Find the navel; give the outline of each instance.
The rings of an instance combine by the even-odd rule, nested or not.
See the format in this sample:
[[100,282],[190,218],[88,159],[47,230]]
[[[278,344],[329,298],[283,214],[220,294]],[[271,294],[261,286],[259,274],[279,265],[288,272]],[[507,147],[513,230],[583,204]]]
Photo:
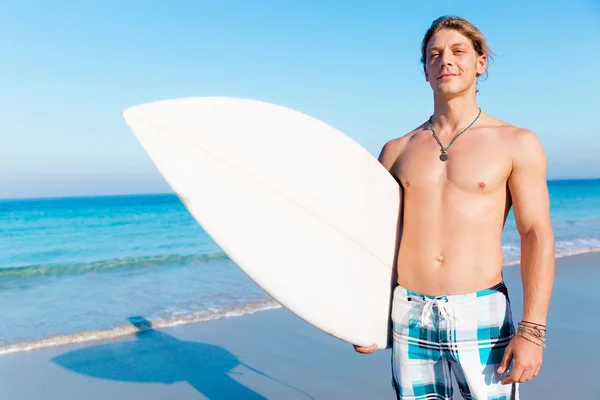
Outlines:
[[437,256],[436,259],[436,261],[442,263],[444,261],[444,257],[440,255],[441,256]]

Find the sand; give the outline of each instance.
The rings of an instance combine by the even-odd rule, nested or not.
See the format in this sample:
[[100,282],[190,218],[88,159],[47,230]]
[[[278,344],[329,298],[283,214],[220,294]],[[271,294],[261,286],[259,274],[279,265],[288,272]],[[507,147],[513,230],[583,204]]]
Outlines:
[[[282,308],[249,315],[142,332],[119,340],[77,344],[0,356],[0,400],[59,399],[145,399],[394,399],[390,371],[390,350],[382,350],[373,355],[361,355],[354,352],[352,346],[318,331]],[[600,351],[596,342],[600,326],[598,311],[600,304],[600,252],[562,258],[557,260],[557,277],[548,322],[548,346],[540,376],[521,387],[521,399],[558,399],[600,400]],[[518,266],[507,266],[504,272],[512,303],[515,322],[521,319],[522,291]]]

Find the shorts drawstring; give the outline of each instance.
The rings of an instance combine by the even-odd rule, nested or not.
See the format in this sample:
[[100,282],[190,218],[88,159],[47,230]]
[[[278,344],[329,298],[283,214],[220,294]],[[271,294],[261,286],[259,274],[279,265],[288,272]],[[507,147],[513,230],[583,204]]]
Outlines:
[[433,307],[436,306],[442,319],[449,323],[456,320],[453,310],[448,306],[448,299],[444,297],[423,299],[419,298],[411,297],[411,300],[417,300],[424,305],[421,314],[420,321],[422,327],[430,326],[434,326],[433,313]]

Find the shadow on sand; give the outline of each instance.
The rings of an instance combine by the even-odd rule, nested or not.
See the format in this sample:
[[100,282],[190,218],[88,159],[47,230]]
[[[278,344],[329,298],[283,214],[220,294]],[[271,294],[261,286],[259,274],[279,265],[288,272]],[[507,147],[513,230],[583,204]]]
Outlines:
[[203,395],[212,400],[228,399],[266,399],[265,397],[238,382],[230,376],[237,373],[231,371],[238,366],[242,366],[257,374],[290,388],[308,398],[312,397],[298,389],[275,379],[241,362],[232,353],[221,347],[205,343],[182,341],[168,334],[152,329],[150,322],[142,317],[133,317],[128,320],[139,330],[135,335],[138,340],[106,343],[72,351],[51,359],[57,365],[80,374],[103,379],[128,382],[172,384],[178,382],[186,382]]

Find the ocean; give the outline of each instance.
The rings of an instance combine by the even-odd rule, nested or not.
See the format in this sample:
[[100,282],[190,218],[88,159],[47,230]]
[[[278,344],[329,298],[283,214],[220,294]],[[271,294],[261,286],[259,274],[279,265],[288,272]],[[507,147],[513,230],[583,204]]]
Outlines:
[[[0,354],[61,344],[121,336],[138,330],[131,324],[137,320],[150,320],[155,328],[241,315],[281,307],[249,279],[217,246],[190,215],[174,194],[115,196],[14,200],[0,200]],[[550,181],[551,213],[558,257],[600,251],[600,179]],[[512,211],[504,229],[503,246],[506,265],[518,263],[520,244]]]

